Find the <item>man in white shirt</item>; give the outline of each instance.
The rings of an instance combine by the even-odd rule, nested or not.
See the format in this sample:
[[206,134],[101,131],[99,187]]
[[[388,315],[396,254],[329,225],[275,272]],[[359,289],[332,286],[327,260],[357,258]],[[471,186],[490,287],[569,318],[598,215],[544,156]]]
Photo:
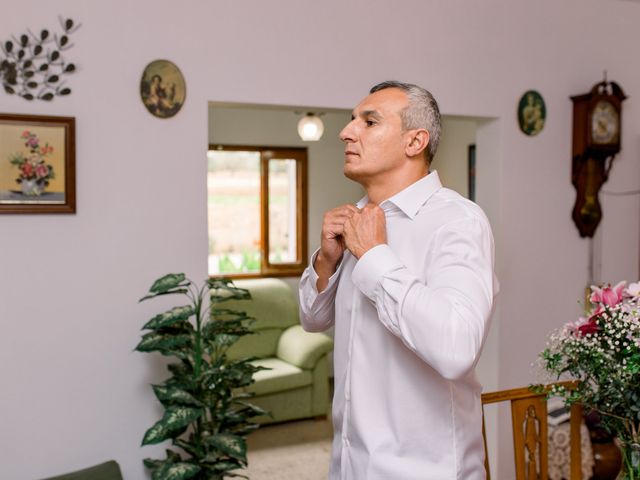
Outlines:
[[321,243],[300,281],[301,322],[307,331],[322,331],[335,326],[333,425],[334,439],[329,479],[334,480],[470,480],[485,479],[480,386],[473,373],[486,337],[495,293],[493,240],[489,222],[478,206],[441,185],[436,171],[429,172],[440,136],[440,115],[436,101],[429,92],[415,85],[386,81],[372,88],[369,95],[354,109],[352,119],[339,136],[345,144],[344,174],[364,187],[368,195],[356,205],[343,205],[324,214]]

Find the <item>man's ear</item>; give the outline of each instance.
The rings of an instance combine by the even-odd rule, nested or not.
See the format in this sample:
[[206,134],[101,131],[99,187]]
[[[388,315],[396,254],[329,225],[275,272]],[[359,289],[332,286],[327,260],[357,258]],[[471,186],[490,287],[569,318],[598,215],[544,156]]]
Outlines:
[[424,129],[417,129],[410,132],[409,142],[407,144],[405,152],[408,157],[414,157],[422,154],[427,147],[429,142],[429,132]]

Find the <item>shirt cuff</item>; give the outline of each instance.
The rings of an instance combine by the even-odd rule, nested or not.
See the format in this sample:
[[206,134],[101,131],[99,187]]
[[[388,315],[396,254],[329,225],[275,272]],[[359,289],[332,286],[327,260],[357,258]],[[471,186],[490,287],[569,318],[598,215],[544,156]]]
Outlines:
[[403,265],[391,248],[386,244],[380,244],[367,251],[357,262],[352,273],[352,280],[362,293],[372,300],[375,300],[375,291],[383,276],[390,271],[403,267]]
[[339,276],[339,274],[342,265],[342,261],[339,261],[335,272],[329,278],[327,286],[320,294],[317,290],[317,282],[319,278],[317,273],[314,268],[314,264],[320,249],[319,247],[311,256],[308,270],[309,276],[309,280],[311,284],[313,291],[316,296],[322,295],[331,290],[331,288],[336,282]]

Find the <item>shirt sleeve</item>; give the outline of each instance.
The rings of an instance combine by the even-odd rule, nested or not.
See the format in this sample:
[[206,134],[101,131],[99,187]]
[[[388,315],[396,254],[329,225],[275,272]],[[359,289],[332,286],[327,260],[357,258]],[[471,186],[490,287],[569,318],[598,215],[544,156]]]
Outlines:
[[488,330],[494,295],[498,289],[493,270],[494,262],[494,250],[493,239],[488,222],[475,218],[466,218],[443,225],[436,233],[426,253],[424,263],[417,268],[408,269],[388,245],[378,245],[364,254],[357,263],[352,274],[353,283],[375,304],[380,321],[410,349],[445,378],[452,380],[466,376],[477,362]]
[[309,265],[302,274],[299,286],[299,304],[301,325],[306,331],[313,332],[325,331],[334,325],[335,315],[335,297],[337,289],[338,281],[341,271],[342,261],[338,266],[336,271],[329,279],[328,285],[322,292],[318,293],[317,288],[317,284],[318,276],[313,266],[319,250],[319,248],[311,257]]

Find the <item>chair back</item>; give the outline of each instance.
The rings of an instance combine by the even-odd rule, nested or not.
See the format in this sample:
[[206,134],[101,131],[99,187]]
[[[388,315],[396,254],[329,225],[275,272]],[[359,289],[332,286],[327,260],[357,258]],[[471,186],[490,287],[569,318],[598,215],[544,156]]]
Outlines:
[[[536,393],[528,388],[528,387],[486,393],[482,394],[483,413],[484,405],[502,402],[510,402],[511,412],[516,480],[548,480],[548,438],[546,393]],[[575,404],[571,406],[570,417],[570,475],[569,480],[581,480],[581,446],[580,431],[582,419],[582,406]],[[490,475],[487,451],[485,426],[483,417],[483,434],[485,450],[485,461],[486,479],[490,480]],[[546,392],[552,387],[547,386]]]
[[123,478],[119,466],[116,461],[110,459],[110,461],[88,468],[44,479],[42,480],[123,480]]

